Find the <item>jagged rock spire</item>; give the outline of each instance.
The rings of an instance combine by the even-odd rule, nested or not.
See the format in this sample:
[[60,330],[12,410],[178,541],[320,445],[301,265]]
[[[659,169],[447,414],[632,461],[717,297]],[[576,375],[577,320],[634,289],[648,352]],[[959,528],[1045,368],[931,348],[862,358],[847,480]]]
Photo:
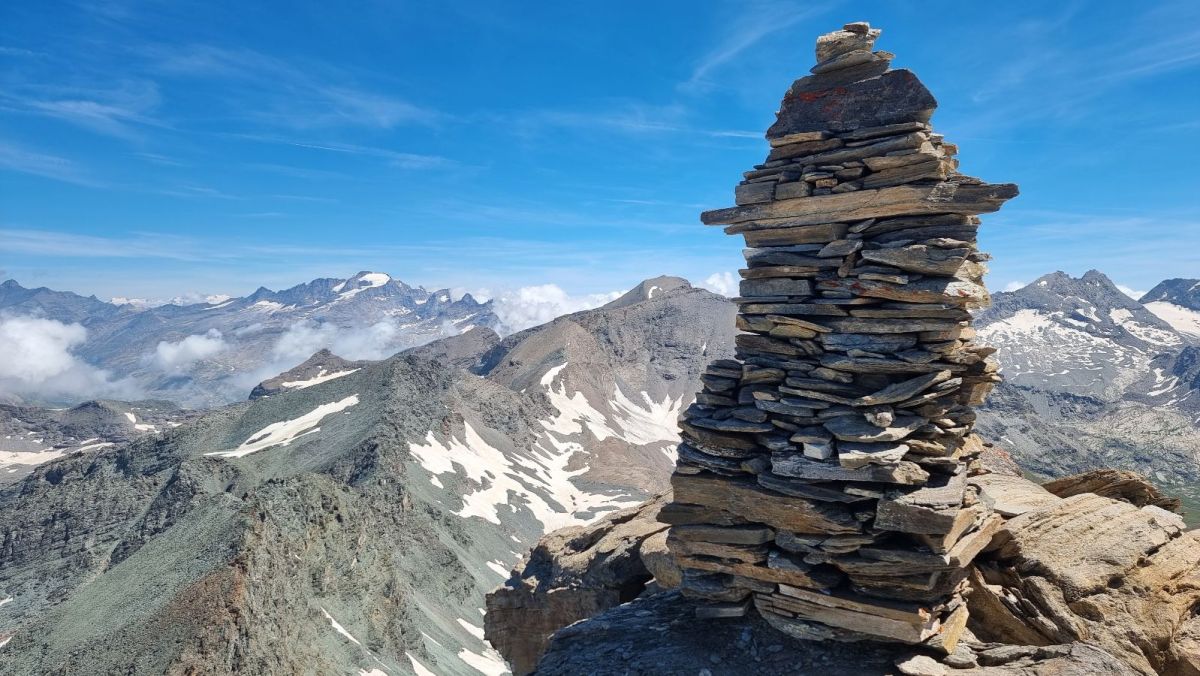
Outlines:
[[957,172],[956,149],[928,125],[937,102],[912,72],[888,69],[893,55],[872,49],[881,31],[856,22],[817,39],[817,66],[791,86],[767,135],[771,150],[735,189],[736,206],[703,213],[702,221],[743,236],[747,245],[739,299],[737,359],[713,362],[703,376],[705,388],[683,417],[673,501],[660,516],[671,524],[670,547],[684,573],[683,592],[712,602],[702,611],[709,616],[741,615],[752,606],[780,630],[801,638],[927,643],[951,651],[966,621],[966,567],[1000,522],[980,500],[972,480],[982,442],[971,434],[974,409],[999,377],[989,349],[974,344],[969,310],[990,300],[982,282],[987,256],[975,248],[979,214],[995,211],[1018,191],[1012,184],[991,185]]

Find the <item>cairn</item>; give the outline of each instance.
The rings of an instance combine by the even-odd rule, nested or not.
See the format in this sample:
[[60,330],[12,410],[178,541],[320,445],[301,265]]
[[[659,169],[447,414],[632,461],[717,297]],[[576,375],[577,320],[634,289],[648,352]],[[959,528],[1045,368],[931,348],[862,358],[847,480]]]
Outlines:
[[995,211],[1018,192],[1015,184],[990,185],[957,172],[956,148],[930,129],[936,101],[911,71],[889,69],[893,54],[872,50],[881,30],[856,22],[818,38],[813,73],[793,83],[767,136],[771,152],[735,189],[736,207],[703,213],[702,222],[745,236],[747,266],[741,272],[736,360],[715,361],[702,376],[704,388],[682,418],[673,500],[659,517],[672,525],[667,543],[683,572],[683,593],[707,601],[698,612],[707,617],[741,616],[752,606],[777,628],[802,639],[894,641],[953,649],[966,623],[967,566],[999,527],[1000,518],[980,503],[967,478],[977,469],[981,442],[971,433],[977,406],[999,378],[991,349],[974,344],[969,311],[990,301],[982,280],[988,256],[975,248],[979,214]]

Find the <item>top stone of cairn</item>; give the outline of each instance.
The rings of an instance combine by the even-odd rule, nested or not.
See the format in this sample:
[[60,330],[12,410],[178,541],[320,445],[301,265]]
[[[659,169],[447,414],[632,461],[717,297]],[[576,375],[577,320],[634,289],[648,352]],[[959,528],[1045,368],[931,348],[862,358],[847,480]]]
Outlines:
[[905,69],[889,70],[892,53],[873,50],[875,41],[882,32],[865,22],[848,23],[840,30],[820,36],[816,44],[817,65],[811,69],[812,74],[794,82],[783,99],[776,123],[768,130],[767,137],[775,146],[780,139],[797,140],[820,137],[821,132],[843,132],[863,128],[915,122],[928,122],[937,105],[936,100],[912,72]]

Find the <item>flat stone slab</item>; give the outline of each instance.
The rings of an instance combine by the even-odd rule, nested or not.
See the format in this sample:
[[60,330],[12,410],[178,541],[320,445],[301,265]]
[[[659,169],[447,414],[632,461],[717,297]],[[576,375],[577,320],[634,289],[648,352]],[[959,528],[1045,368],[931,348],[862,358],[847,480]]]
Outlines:
[[1017,187],[1013,184],[962,184],[945,181],[929,186],[899,186],[845,193],[789,199],[704,212],[701,216],[702,222],[707,225],[734,224],[751,221],[787,220],[789,225],[812,225],[840,221],[850,221],[900,215],[941,214],[947,213],[974,214],[994,212],[1006,201],[1017,195]]
[[1014,517],[1030,511],[1050,507],[1063,500],[1040,486],[1021,477],[998,474],[986,474],[970,478],[969,483],[980,490],[980,501],[989,508],[1005,517]]
[[1079,494],[1040,509],[1028,511],[1006,522],[997,538],[1000,543],[997,553],[999,559],[1020,558],[1022,571],[1041,573],[1060,587],[1068,603],[1104,590],[1111,580],[1125,575],[1162,546],[1182,533],[1185,527],[1181,516],[1154,506],[1139,508],[1128,503],[1092,494]]

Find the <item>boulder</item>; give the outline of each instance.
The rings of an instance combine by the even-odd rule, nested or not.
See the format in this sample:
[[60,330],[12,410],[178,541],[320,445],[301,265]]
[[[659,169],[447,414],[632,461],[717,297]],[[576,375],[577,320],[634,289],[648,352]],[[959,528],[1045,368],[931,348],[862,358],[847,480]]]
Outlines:
[[515,674],[531,673],[544,649],[548,638],[555,630],[637,597],[653,580],[660,589],[679,585],[680,573],[666,549],[665,541],[667,525],[658,521],[658,513],[670,497],[667,493],[637,507],[615,512],[592,524],[561,529],[544,536],[517,567],[507,582],[486,596],[485,637],[508,660]]

